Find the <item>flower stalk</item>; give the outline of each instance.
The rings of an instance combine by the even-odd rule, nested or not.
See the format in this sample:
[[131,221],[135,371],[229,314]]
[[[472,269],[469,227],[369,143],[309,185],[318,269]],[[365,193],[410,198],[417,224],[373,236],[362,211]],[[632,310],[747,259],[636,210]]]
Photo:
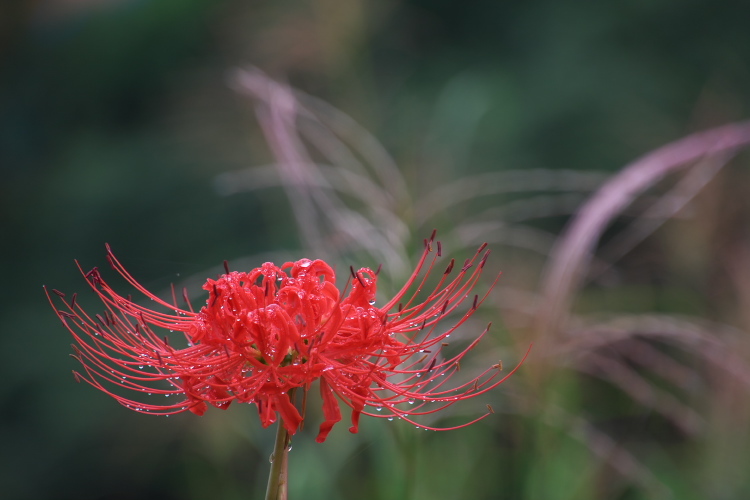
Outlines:
[[279,420],[277,430],[274,448],[273,452],[270,458],[271,465],[269,475],[265,500],[287,500],[288,486],[288,454],[289,450],[290,436],[284,425],[282,420]]

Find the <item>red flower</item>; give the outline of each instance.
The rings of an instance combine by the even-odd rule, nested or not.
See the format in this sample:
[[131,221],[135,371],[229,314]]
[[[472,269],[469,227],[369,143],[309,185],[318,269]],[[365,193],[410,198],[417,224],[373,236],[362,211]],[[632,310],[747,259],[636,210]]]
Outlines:
[[[345,298],[335,286],[335,272],[324,261],[304,259],[279,266],[268,263],[248,273],[231,271],[203,285],[209,296],[204,307],[196,313],[184,294],[188,309],[179,308],[173,291],[173,303],[164,301],[141,286],[107,250],[109,263],[136,289],[170,312],[159,312],[119,295],[104,281],[96,268],[83,276],[107,307],[103,315],[89,316],[76,302],[76,294],[68,302],[62,292],[52,290],[65,304],[57,313],[74,338],[75,356],[84,368],[73,375],[110,395],[126,407],[146,413],[168,415],[189,410],[201,416],[210,404],[224,410],[234,401],[256,404],[263,427],[271,425],[279,414],[288,433],[295,434],[303,419],[291,395],[299,388],[306,393],[312,382],[318,378],[325,417],[317,438],[321,443],[341,416],[337,397],[352,409],[352,432],[357,432],[360,414],[386,418],[400,417],[422,428],[439,430],[411,420],[492,390],[516,370],[502,376],[500,364],[488,368],[476,377],[454,388],[447,385],[464,355],[487,333],[489,326],[467,347],[448,359],[441,354],[449,335],[469,318],[486,297],[473,296],[469,307],[455,324],[437,333],[438,323],[470,297],[487,258],[484,245],[450,278],[455,264],[452,259],[434,290],[423,298],[419,297],[442,249],[432,235],[412,276],[397,295],[382,307],[375,307],[377,273],[365,268],[351,272],[351,286]],[[157,335],[156,328],[182,332],[189,345],[184,348],[173,347],[166,336]],[[142,394],[138,400],[120,395],[120,387]],[[164,402],[156,396],[172,396],[179,401]],[[368,405],[377,412],[365,411]]]

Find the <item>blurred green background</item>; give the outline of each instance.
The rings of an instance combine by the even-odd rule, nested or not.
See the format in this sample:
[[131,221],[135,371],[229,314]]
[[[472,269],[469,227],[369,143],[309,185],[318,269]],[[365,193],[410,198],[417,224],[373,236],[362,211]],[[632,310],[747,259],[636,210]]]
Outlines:
[[[201,278],[216,275],[224,259],[250,267],[271,259],[315,257],[279,184],[227,194],[226,175],[275,161],[257,118],[253,99],[229,85],[232,70],[252,66],[345,112],[376,137],[398,164],[404,189],[391,209],[404,227],[394,248],[414,263],[422,239],[436,226],[461,258],[477,239],[492,240],[492,268],[504,276],[481,314],[497,326],[485,344],[488,355],[513,367],[536,337],[531,325],[542,269],[567,219],[601,181],[638,156],[692,132],[747,118],[750,113],[750,4],[728,1],[669,0],[617,2],[382,0],[244,2],[230,0],[13,0],[0,3],[0,223],[3,232],[2,347],[0,490],[7,499],[262,499],[274,431],[260,429],[253,406],[160,418],[131,413],[92,388],[73,382],[70,338],[46,303],[42,284],[69,292],[85,290],[73,259],[86,268],[105,266],[105,241],[146,288],[164,292],[172,282],[198,290]],[[576,299],[574,321],[552,348],[535,351],[516,377],[487,398],[438,423],[450,426],[477,416],[489,402],[498,412],[480,424],[450,433],[425,433],[402,423],[363,418],[360,435],[350,435],[341,423],[324,445],[314,443],[316,419],[293,442],[290,497],[313,499],[749,499],[750,345],[750,174],[747,153],[719,173],[685,208],[589,282]],[[366,252],[331,252],[339,265],[378,266]],[[439,190],[465,179],[478,195],[460,202]],[[636,217],[628,213],[604,235],[612,242]],[[672,192],[669,179],[641,199],[644,204]],[[366,206],[354,196],[344,201],[367,216]],[[405,270],[385,269],[396,287]],[[471,324],[467,336],[481,331],[481,325]],[[100,306],[88,296],[88,311]]]

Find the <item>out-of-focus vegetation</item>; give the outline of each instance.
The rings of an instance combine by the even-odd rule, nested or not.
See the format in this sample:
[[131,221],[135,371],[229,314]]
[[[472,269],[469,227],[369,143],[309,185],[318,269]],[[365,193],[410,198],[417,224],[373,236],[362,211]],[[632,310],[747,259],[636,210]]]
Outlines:
[[[400,422],[364,418],[358,436],[338,426],[324,445],[314,443],[316,413],[292,445],[290,497],[330,499],[733,499],[750,497],[746,465],[750,460],[750,173],[747,154],[717,155],[663,178],[612,219],[563,315],[545,323],[549,274],[567,222],[620,168],[649,151],[697,131],[748,118],[750,111],[750,7],[736,2],[661,1],[647,2],[346,1],[270,2],[143,0],[56,2],[5,2],[0,8],[0,209],[4,285],[0,321],[3,343],[0,490],[7,499],[256,498],[263,492],[274,431],[261,429],[251,406],[159,418],[128,411],[96,390],[73,382],[69,339],[45,301],[42,285],[82,293],[85,286],[73,262],[105,268],[104,243],[108,242],[131,273],[152,291],[185,285],[198,298],[201,280],[219,273],[224,258],[237,268],[307,256],[331,258],[339,267],[384,265],[383,298],[403,280],[424,238],[437,226],[446,252],[463,258],[482,240],[494,248],[485,283],[499,270],[504,276],[474,322],[463,328],[467,339],[492,320],[493,333],[474,356],[477,369],[501,360],[512,367],[534,341],[532,355],[514,378],[484,400],[462,405],[440,422],[450,426],[481,414],[488,402],[497,413],[473,427],[446,433],[423,432]],[[100,307],[91,296],[80,295],[92,313]],[[293,148],[274,147],[280,137],[292,140]]]

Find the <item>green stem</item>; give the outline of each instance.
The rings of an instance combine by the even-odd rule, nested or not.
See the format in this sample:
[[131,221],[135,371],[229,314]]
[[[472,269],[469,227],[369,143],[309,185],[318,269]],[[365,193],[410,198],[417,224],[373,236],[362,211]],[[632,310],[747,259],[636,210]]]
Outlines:
[[271,467],[270,469],[265,500],[287,500],[288,464],[288,447],[290,439],[289,435],[284,426],[283,419],[279,418],[277,431],[273,454],[271,456]]

